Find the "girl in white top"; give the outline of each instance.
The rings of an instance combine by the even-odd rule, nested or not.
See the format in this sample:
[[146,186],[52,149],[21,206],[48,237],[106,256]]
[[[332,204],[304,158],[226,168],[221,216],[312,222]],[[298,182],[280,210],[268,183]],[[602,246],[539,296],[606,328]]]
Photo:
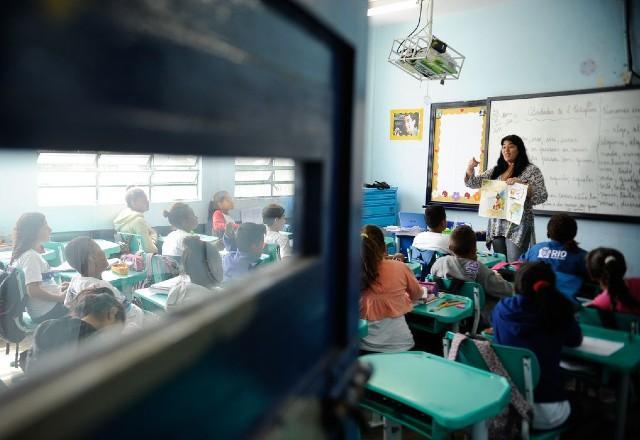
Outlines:
[[162,250],[162,255],[177,257],[181,257],[184,251],[184,238],[193,235],[192,232],[198,225],[198,219],[191,207],[184,203],[178,202],[173,204],[169,211],[165,210],[163,213],[164,217],[168,218],[169,223],[176,229],[166,237],[163,243]]
[[101,279],[103,271],[110,267],[104,253],[96,242],[87,236],[75,238],[65,246],[65,257],[70,266],[80,273],[69,282],[64,304],[68,307],[72,307],[75,303],[78,295],[83,291],[101,288],[108,288],[117,300],[122,303],[126,315],[125,326],[123,332],[127,333],[143,327],[144,321],[144,311],[134,304],[130,303],[120,291],[108,282]]
[[63,304],[65,295],[53,278],[49,265],[41,256],[42,244],[50,239],[51,230],[43,213],[24,213],[16,223],[14,234],[14,246],[10,264],[14,267],[23,270],[28,298],[26,306],[28,312],[34,322],[39,323],[49,319],[59,318],[68,314],[68,310]]
[[265,236],[265,244],[275,244],[279,245],[280,251],[280,255],[282,259],[290,257],[292,254],[292,249],[290,245],[289,237],[280,233],[286,221],[284,214],[286,213],[282,206],[275,204],[270,204],[264,208],[262,212],[263,222],[267,227],[267,232]]

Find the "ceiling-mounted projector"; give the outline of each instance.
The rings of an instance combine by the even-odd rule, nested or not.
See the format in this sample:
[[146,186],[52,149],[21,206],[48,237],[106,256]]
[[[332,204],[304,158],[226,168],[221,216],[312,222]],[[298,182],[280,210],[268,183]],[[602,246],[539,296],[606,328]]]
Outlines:
[[[458,79],[465,59],[462,54],[432,34],[433,14],[433,0],[418,0],[420,7],[417,26],[407,37],[394,39],[388,61],[419,80],[439,80],[442,84],[446,80]],[[426,14],[428,18],[427,22],[419,29],[425,9],[423,7],[426,1]]]

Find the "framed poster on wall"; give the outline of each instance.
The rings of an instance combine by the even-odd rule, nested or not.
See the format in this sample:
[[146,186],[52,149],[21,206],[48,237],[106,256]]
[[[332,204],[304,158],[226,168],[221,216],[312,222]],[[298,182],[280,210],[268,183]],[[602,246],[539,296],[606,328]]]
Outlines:
[[478,189],[467,188],[464,183],[464,177],[467,165],[471,158],[475,157],[480,163],[475,173],[483,172],[486,167],[485,133],[487,118],[487,107],[485,101],[471,101],[467,102],[437,103],[431,105],[431,124],[429,142],[429,157],[426,193],[426,204],[434,202],[459,209],[477,210],[480,199],[480,193]]
[[422,140],[423,132],[423,117],[424,111],[421,107],[416,109],[396,109],[390,111],[390,140]]

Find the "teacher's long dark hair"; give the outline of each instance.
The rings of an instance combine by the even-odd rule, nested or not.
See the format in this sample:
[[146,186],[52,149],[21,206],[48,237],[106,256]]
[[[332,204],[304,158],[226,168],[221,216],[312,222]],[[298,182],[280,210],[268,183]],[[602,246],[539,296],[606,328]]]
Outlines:
[[[505,141],[509,141],[517,147],[518,153],[514,166],[513,174],[509,177],[518,177],[530,163],[523,140],[518,135],[510,135],[503,137],[500,143],[501,147]],[[496,179],[508,169],[508,165],[501,152],[497,161],[497,165],[494,169],[491,175],[491,179]]]

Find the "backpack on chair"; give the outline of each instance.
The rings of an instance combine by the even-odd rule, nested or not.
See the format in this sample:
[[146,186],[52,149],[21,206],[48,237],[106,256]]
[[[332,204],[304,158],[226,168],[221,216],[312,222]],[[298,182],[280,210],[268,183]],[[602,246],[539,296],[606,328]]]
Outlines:
[[23,320],[27,297],[22,286],[22,275],[19,269],[10,268],[6,270],[0,270],[0,338],[4,340],[8,343],[18,343],[22,341],[27,333],[27,327]]

